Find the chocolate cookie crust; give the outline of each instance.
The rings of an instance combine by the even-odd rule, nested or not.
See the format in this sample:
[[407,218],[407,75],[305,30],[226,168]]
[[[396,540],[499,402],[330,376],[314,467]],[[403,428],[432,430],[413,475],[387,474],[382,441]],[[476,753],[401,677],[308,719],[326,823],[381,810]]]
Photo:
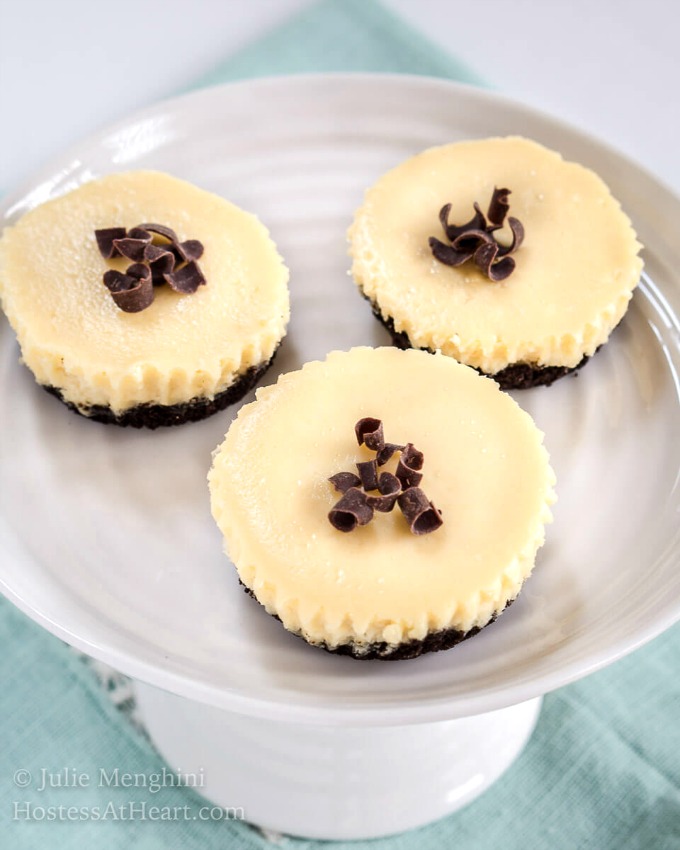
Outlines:
[[[353,642],[331,647],[324,643],[312,645],[333,654],[348,656],[358,660],[408,660],[429,652],[435,652],[448,649],[477,634],[497,619],[503,611],[495,613],[484,626],[475,627],[465,632],[454,629],[446,629],[428,633],[422,640],[410,640],[394,645],[383,642],[378,642],[365,646],[360,647]],[[239,581],[246,594],[259,603],[252,590]],[[504,610],[508,608],[515,600],[511,599],[506,604]],[[273,613],[274,618],[281,621],[277,615]]]
[[[513,363],[498,372],[493,374],[485,373],[480,369],[476,369],[479,373],[495,380],[503,390],[518,389],[525,389],[538,386],[549,386],[560,378],[570,373],[575,373],[583,367],[589,360],[589,356],[585,356],[575,367],[541,366],[529,363]],[[392,317],[385,317],[376,303],[371,300],[362,291],[362,295],[371,305],[373,314],[389,333],[395,346],[400,349],[406,350],[414,347],[406,333],[396,331]],[[423,350],[433,353],[432,349],[424,348]]]
[[[473,628],[466,632],[454,629],[446,629],[429,633],[421,640],[410,640],[394,645],[383,642],[377,642],[366,647],[360,647],[352,643],[330,647],[324,644],[319,646],[330,653],[349,656],[358,660],[405,660],[415,658],[425,653],[448,649],[475,635],[492,623],[498,618],[499,614],[494,614],[490,620],[483,626]],[[510,605],[513,600],[509,600],[506,606]]]
[[47,392],[55,396],[72,411],[94,421],[126,427],[155,429],[159,427],[173,426],[204,419],[241,400],[257,383],[271,365],[277,353],[278,347],[269,360],[251,368],[238,377],[232,385],[212,398],[196,398],[184,403],[172,405],[163,405],[143,404],[135,406],[119,414],[115,414],[109,407],[102,405],[94,405],[86,412],[64,399],[58,387],[42,385]]

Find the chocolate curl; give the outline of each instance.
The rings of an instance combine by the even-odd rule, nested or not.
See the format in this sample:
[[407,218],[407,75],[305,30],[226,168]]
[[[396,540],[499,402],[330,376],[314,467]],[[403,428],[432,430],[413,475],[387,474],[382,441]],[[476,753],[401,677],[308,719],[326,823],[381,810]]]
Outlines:
[[448,265],[455,267],[459,266],[473,257],[480,247],[487,245],[494,247],[498,250],[498,246],[490,234],[482,230],[471,230],[457,236],[452,242],[451,246],[446,245],[433,237],[428,240],[435,258]]
[[116,305],[125,312],[134,313],[145,309],[154,301],[154,293],[150,270],[148,266],[141,264],[133,264],[127,270],[125,274],[115,270],[110,270],[105,273],[103,279],[105,284],[109,290]]
[[357,462],[357,467],[363,488],[366,491],[378,490],[378,482],[377,463],[375,459],[372,460],[363,462]]
[[116,250],[123,256],[135,262],[141,262],[145,259],[145,249],[151,242],[151,234],[145,231],[141,231],[137,228],[133,228],[126,237],[117,239],[113,243]]
[[446,204],[440,211],[439,218],[448,239],[452,242],[456,240],[459,236],[463,235],[472,230],[478,230],[485,231],[487,226],[485,218],[478,204],[474,203],[475,214],[469,222],[459,226],[453,225],[448,222],[451,206],[451,204]]
[[357,488],[353,487],[347,491],[331,510],[328,515],[329,520],[336,529],[343,532],[351,532],[358,526],[366,525],[373,518],[374,510],[367,502],[366,494]]
[[191,239],[180,242],[176,233],[172,228],[155,223],[144,223],[139,226],[139,229],[148,231],[164,238],[170,243],[165,250],[171,250],[178,261],[185,262],[197,261],[203,255],[204,249],[203,244],[198,240]]
[[492,230],[498,229],[502,227],[506,215],[509,209],[509,204],[508,197],[511,191],[506,188],[499,189],[494,187],[492,197],[487,212],[487,217],[492,226],[487,229]]
[[471,230],[466,233],[459,235],[452,243],[452,247],[458,252],[467,252],[471,254],[483,244],[496,244],[493,237],[489,232],[482,230]]
[[433,532],[443,524],[441,513],[432,502],[428,500],[424,492],[419,487],[411,487],[399,495],[397,500],[400,508],[409,525],[411,532],[417,535],[421,535]]
[[523,242],[525,233],[523,226],[519,220],[513,217],[508,217],[508,226],[510,227],[513,237],[510,246],[498,245],[498,256],[501,257],[514,252],[520,247]]
[[151,268],[153,286],[159,286],[166,282],[166,275],[174,271],[177,259],[174,253],[166,248],[154,245],[150,243],[145,247],[144,258]]
[[387,443],[380,449],[379,449],[376,455],[376,459],[378,466],[383,466],[388,462],[396,451],[402,451],[405,447],[402,445]]
[[176,244],[176,248],[182,260],[186,262],[195,261],[201,258],[204,252],[204,245],[198,240],[188,240]]
[[482,230],[471,230],[466,233],[460,235],[452,242],[452,246],[455,251],[459,253],[468,253],[469,256],[483,244],[495,244],[493,237],[489,232]]
[[381,496],[368,496],[367,503],[377,511],[382,512],[389,512],[394,508],[398,496],[401,491],[401,484],[398,478],[391,473],[384,472],[379,476],[378,487]]
[[[175,266],[183,261],[176,244],[173,242],[161,245],[155,245],[149,240],[144,253],[144,260],[152,266],[152,274],[154,281],[154,285],[159,285],[166,282],[165,275],[175,271]],[[171,233],[175,233],[169,228],[163,228],[159,225],[154,225],[154,227],[169,231]],[[150,240],[152,235],[150,231],[146,231]],[[164,232],[163,237],[167,238]]]
[[163,276],[166,282],[177,292],[185,294],[192,294],[196,292],[199,286],[206,284],[206,280],[199,267],[196,262],[192,261],[181,268],[173,272],[164,274]]
[[170,227],[155,223],[142,223],[135,229],[151,232],[163,237],[173,244],[178,244],[179,241],[176,232]]
[[144,260],[150,264],[155,264],[162,261],[170,263],[169,267],[166,271],[173,271],[176,262],[176,258],[173,252],[168,247],[158,246],[150,243],[146,245],[144,253]]
[[492,281],[497,282],[504,280],[511,274],[515,267],[515,262],[513,258],[507,256],[495,263],[499,248],[496,242],[482,245],[475,251],[474,258],[475,263],[486,276]]
[[111,259],[120,255],[115,245],[115,241],[126,237],[126,228],[118,227],[113,228],[108,228],[95,230],[95,236],[100,253],[106,259]]
[[[137,312],[149,306],[153,300],[153,287],[166,283],[174,290],[183,294],[193,294],[206,280],[196,261],[202,256],[204,250],[201,241],[190,239],[180,243],[173,228],[155,223],[144,223],[127,231],[123,228],[96,229],[95,234],[100,252],[107,260],[122,255],[133,261],[136,265],[130,267],[125,274],[111,270],[105,274],[104,280],[118,306],[128,312]],[[167,240],[167,244],[153,245],[153,234]],[[140,268],[146,269],[142,274]]]
[[401,483],[398,478],[394,474],[387,472],[382,472],[379,477],[378,487],[379,491],[382,495],[397,495],[401,487]]
[[439,262],[452,267],[457,267],[462,265],[471,258],[473,252],[467,251],[458,251],[450,245],[447,245],[434,237],[430,237],[428,242],[433,255]]
[[417,487],[422,480],[423,476],[421,472],[424,462],[424,457],[423,453],[416,449],[413,444],[408,443],[402,452],[396,471],[396,476],[401,483],[404,490],[410,487]]
[[452,244],[448,245],[431,236],[428,242],[433,255],[439,262],[457,268],[471,259],[490,280],[498,282],[506,279],[515,270],[515,261],[507,256],[519,248],[524,238],[524,228],[517,218],[509,217],[508,223],[512,233],[512,243],[506,246],[498,243],[492,234],[502,227],[509,208],[508,197],[511,190],[494,188],[487,212],[488,224],[476,201],[474,204],[475,214],[471,220],[462,226],[451,225],[448,220],[451,204],[446,204],[440,211],[439,218],[447,237]]
[[[382,420],[366,417],[356,422],[355,431],[358,442],[376,450],[376,457],[369,461],[357,462],[358,476],[350,472],[340,472],[328,479],[343,496],[328,514],[329,521],[337,529],[344,532],[350,532],[360,525],[367,524],[373,517],[373,511],[389,512],[399,503],[413,533],[421,535],[436,530],[442,523],[441,513],[418,487],[423,477],[421,472],[424,462],[424,456],[411,442],[403,446],[384,443]],[[396,473],[382,472],[378,477],[378,466],[387,462],[396,451],[402,451]],[[378,490],[380,495],[368,495],[368,492]]]
[[339,472],[328,479],[333,485],[338,492],[344,493],[352,487],[359,487],[361,484],[361,479],[353,473],[349,472]]
[[384,445],[384,441],[383,426],[381,420],[370,417],[366,417],[359,420],[355,426],[355,432],[359,445],[365,444],[370,449],[376,451],[380,450]]

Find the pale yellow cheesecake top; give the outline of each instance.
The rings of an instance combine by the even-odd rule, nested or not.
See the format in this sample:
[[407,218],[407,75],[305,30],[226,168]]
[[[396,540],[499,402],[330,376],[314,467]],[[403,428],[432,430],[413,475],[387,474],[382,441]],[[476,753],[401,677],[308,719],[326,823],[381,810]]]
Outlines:
[[[641,274],[640,246],[629,220],[603,181],[592,171],[526,138],[510,137],[460,142],[429,149],[403,162],[378,180],[367,192],[349,233],[354,278],[365,294],[378,305],[384,317],[393,319],[396,330],[407,334],[413,346],[437,350],[491,374],[515,362],[572,367],[602,344],[622,317]],[[428,242],[430,236],[447,243],[438,214],[445,204],[451,204],[449,223],[461,225],[471,220],[475,201],[485,214],[495,187],[509,189],[509,215],[519,219],[525,230],[524,242],[513,256],[517,267],[504,282],[491,282],[471,260],[456,268],[435,260]],[[506,222],[497,239],[508,244],[511,236]]]
[[[25,214],[15,226],[6,229],[0,242],[0,295],[5,313],[17,334],[24,360],[40,383],[60,388],[66,400],[82,408],[101,403],[118,412],[140,403],[177,404],[198,397],[213,397],[249,368],[269,359],[284,334],[289,316],[288,272],[264,226],[255,217],[216,195],[161,172],[142,171],[112,174],[86,184]],[[155,301],[140,313],[126,313],[117,307],[102,279],[108,269],[126,270],[131,261],[120,256],[112,261],[101,257],[94,230],[115,227],[131,228],[148,221],[172,227],[181,240],[198,239],[205,248],[199,264],[208,283],[192,295],[179,294],[166,285],[155,288]]]
[[[215,456],[209,479],[213,514],[241,579],[270,613],[277,614],[287,628],[315,643],[398,643],[449,627],[464,631],[485,623],[515,597],[534,564],[554,497],[554,478],[540,432],[527,414],[492,381],[451,359],[414,350],[355,348],[348,352],[332,352],[325,361],[308,363],[299,371],[282,375],[276,385],[257,390],[257,401],[242,408]],[[413,535],[398,507],[347,534],[337,530],[327,516],[340,497],[328,480],[335,472],[356,471],[355,462],[371,459],[375,454],[357,442],[354,423],[366,416],[382,419],[386,442],[412,443],[425,454],[421,488],[442,512],[444,525],[428,535]],[[383,468],[392,472],[396,457]]]

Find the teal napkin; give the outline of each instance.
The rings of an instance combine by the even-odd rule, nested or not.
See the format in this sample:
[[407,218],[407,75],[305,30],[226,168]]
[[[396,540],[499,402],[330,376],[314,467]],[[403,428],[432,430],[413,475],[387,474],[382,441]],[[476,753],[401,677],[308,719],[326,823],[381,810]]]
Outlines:
[[254,44],[237,53],[207,75],[194,83],[191,88],[216,84],[242,78],[296,73],[343,72],[394,72],[444,77],[467,83],[485,85],[481,77],[416,33],[374,0],[320,0]]
[[[459,850],[576,850],[678,850],[680,843],[680,627],[674,627],[650,645],[605,670],[547,697],[535,734],[523,754],[498,783],[464,810],[418,831],[376,841],[332,843],[283,838],[276,846],[298,849],[404,850],[455,847]],[[164,850],[171,847],[186,850],[271,850],[272,844],[244,822],[190,820],[206,803],[188,788],[165,786],[160,788],[99,787],[100,773],[161,774],[165,765],[146,738],[111,701],[91,670],[70,650],[0,598],[0,730],[0,848],[11,850],[80,850],[91,847],[101,850]],[[322,0],[252,46],[232,57],[198,84],[205,85],[245,76],[310,71],[387,71],[429,74],[476,83],[480,79],[417,35],[372,0]],[[54,773],[71,770],[90,779],[88,787],[40,789],[42,768]],[[154,805],[158,812],[174,810],[180,819],[165,821],[151,818]],[[108,819],[93,820],[94,806]],[[139,815],[146,803],[146,820]]]

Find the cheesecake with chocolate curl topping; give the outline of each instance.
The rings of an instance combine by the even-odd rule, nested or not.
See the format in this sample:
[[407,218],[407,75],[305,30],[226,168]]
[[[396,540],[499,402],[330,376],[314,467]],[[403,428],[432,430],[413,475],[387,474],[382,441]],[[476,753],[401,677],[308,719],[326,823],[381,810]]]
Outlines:
[[209,477],[212,512],[242,584],[264,609],[313,646],[360,659],[403,659],[452,646],[493,622],[517,596],[533,568],[554,499],[554,477],[540,432],[528,414],[492,381],[447,357],[387,347],[337,351],[280,377],[276,385],[258,389],[256,401],[242,408],[215,455]]
[[17,335],[24,362],[41,385],[77,413],[96,421],[126,426],[155,428],[201,419],[242,398],[265,371],[286,332],[289,315],[288,271],[266,229],[257,218],[216,195],[161,172],[134,171],[111,174],[91,181],[24,214],[16,224],[5,229],[0,244],[0,296],[4,310]]
[[630,221],[601,178],[592,171],[525,137],[504,137],[460,142],[427,149],[390,170],[369,189],[349,231],[353,275],[360,291],[397,346],[443,353],[495,379],[505,389],[546,385],[582,367],[607,340],[624,315],[642,271],[641,248]]

